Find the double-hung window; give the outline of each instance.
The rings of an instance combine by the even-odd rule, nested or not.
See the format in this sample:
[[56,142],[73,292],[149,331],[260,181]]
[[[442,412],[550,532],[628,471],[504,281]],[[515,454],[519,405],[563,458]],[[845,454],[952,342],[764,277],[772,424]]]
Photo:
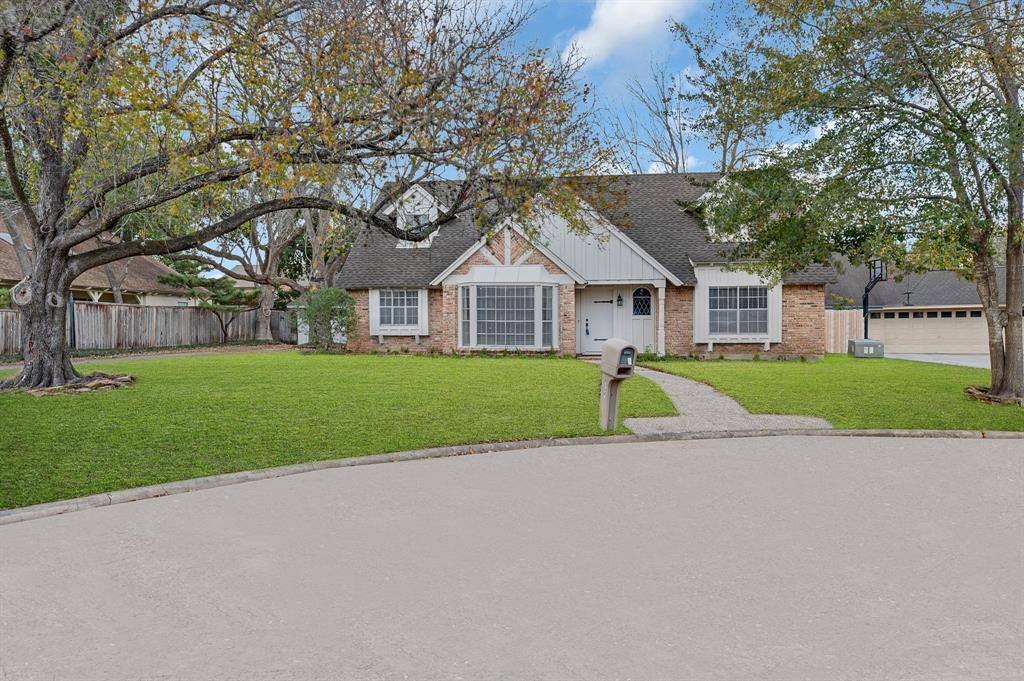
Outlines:
[[419,291],[414,289],[384,289],[379,292],[379,322],[381,327],[407,327],[419,325]]
[[539,350],[554,348],[555,339],[554,320],[555,308],[554,287],[546,285],[520,285],[488,284],[484,285],[468,285],[461,287],[459,295],[459,313],[460,345],[464,347]]
[[714,336],[759,336],[768,334],[768,291],[766,287],[754,286],[740,287],[709,287],[709,335]]

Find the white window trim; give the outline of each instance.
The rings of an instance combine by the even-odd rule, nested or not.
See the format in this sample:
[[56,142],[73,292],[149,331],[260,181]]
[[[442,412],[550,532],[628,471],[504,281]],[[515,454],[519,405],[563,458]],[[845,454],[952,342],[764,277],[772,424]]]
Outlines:
[[[369,289],[369,318],[370,336],[424,336],[429,335],[429,290],[405,287],[391,287],[384,289]],[[380,323],[380,290],[394,290],[417,291],[418,303],[418,324],[412,325],[384,325]]]
[[[458,348],[468,350],[488,350],[508,352],[524,351],[529,352],[544,352],[557,350],[559,346],[559,285],[548,282],[483,282],[462,284],[458,286],[458,310],[457,314],[458,336]],[[536,306],[534,336],[538,344],[531,346],[504,346],[480,345],[475,343],[477,332],[477,286],[507,286],[522,287],[531,286],[535,288],[534,298]],[[550,347],[543,345],[543,288],[550,288],[552,295],[552,343]],[[470,293],[469,306],[470,317],[469,322],[469,339],[463,338],[463,314],[462,303],[463,289],[468,289]]]
[[[639,319],[644,320],[652,318],[654,313],[654,295],[650,286],[643,285],[630,288],[629,306],[630,304],[630,317],[633,319]],[[648,298],[650,302],[650,308],[648,314],[644,315],[638,315],[634,313],[634,306],[635,292],[640,289],[644,289],[649,293]]]
[[[762,309],[766,310],[766,331],[762,333],[739,333],[727,334],[719,333],[715,334],[710,332],[710,294],[707,301],[708,325],[708,336],[709,342],[728,342],[733,338],[732,342],[764,342],[769,340],[771,324],[771,287],[761,284],[730,284],[722,285],[717,284],[708,287],[708,295],[711,288],[724,288],[728,289],[751,288],[761,288],[766,290],[766,307]],[[738,329],[738,312],[741,308],[736,307]]]
[[[754,275],[746,272],[729,270],[719,267],[694,267],[698,282],[695,290],[694,301],[694,342],[699,344],[728,343],[755,343],[762,344],[782,342],[782,284],[778,283],[773,286]],[[735,287],[757,286],[768,288],[768,332],[763,334],[710,334],[709,288],[714,287]]]

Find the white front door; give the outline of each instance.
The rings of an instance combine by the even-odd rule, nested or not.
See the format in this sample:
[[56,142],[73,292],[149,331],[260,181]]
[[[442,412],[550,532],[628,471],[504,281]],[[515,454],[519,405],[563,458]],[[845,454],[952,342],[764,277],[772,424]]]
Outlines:
[[594,287],[583,289],[580,296],[581,308],[577,318],[577,323],[582,325],[582,340],[580,352],[584,354],[591,354],[600,353],[602,343],[612,336],[614,327],[615,293],[611,287]]

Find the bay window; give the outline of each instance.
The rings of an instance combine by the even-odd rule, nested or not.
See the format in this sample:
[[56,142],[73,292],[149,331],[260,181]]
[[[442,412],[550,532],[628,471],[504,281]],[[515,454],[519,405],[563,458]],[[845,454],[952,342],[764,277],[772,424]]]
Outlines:
[[483,284],[461,286],[459,294],[459,312],[460,346],[505,349],[545,350],[553,348],[555,343],[554,320],[554,287],[545,285],[528,285]]
[[714,336],[735,336],[768,335],[768,288],[759,286],[745,286],[719,287],[711,286],[708,290],[709,318],[709,335]]

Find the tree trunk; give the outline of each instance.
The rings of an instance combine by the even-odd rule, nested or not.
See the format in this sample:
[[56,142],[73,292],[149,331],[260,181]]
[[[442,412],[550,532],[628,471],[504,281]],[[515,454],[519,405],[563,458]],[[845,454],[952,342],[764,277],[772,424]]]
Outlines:
[[261,294],[257,318],[256,333],[256,340],[270,341],[275,340],[271,323],[273,308],[275,297],[275,291],[273,287],[268,285],[261,285]]
[[1024,336],[1021,325],[1021,298],[1022,280],[1020,256],[1008,251],[1006,275],[1007,303],[1005,309],[1000,306],[996,270],[988,254],[975,255],[976,285],[983,308],[987,326],[991,373],[991,386],[989,396],[1003,400],[1018,400],[1024,397]]
[[995,397],[1007,400],[1024,400],[1024,323],[1022,323],[1022,306],[1024,306],[1024,254],[1020,243],[1013,243],[1012,237],[1007,251],[1006,274],[1006,303],[1005,310],[1001,312],[1001,321],[1004,321],[1003,334],[1003,362],[998,383],[994,370],[991,394]]
[[38,252],[33,273],[14,288],[12,298],[21,313],[21,336],[24,365],[18,376],[0,386],[27,389],[61,386],[82,378],[72,365],[67,339],[67,307],[69,298],[70,284],[68,280],[66,262],[62,259],[42,251]]
[[992,387],[994,388],[1002,382],[1003,363],[1003,337],[995,269],[988,254],[982,251],[974,256],[975,268],[975,283],[983,309],[986,322],[991,371]]

